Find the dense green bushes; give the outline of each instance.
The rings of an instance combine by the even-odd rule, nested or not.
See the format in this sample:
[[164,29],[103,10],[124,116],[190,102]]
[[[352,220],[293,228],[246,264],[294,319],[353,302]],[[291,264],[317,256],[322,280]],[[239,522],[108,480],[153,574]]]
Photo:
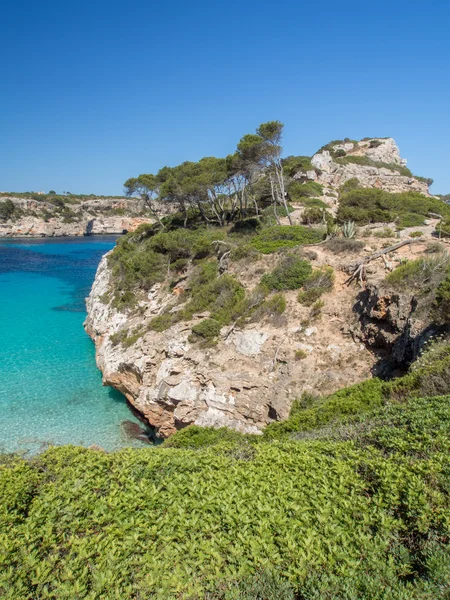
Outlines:
[[[412,400],[405,404],[378,409],[353,423],[352,441],[333,440],[340,428],[309,441],[267,441],[224,430],[190,428],[180,432],[170,443],[178,448],[127,450],[111,454],[74,447],[52,449],[28,463],[22,460],[8,461],[0,468],[0,594],[7,599],[36,598],[110,600],[127,598],[238,600],[262,599],[345,600],[432,600],[446,597],[450,588],[450,560],[448,544],[450,533],[450,396]],[[376,381],[340,398],[344,401],[377,405],[364,398],[377,398],[380,383]]]
[[214,255],[215,249],[213,242],[224,238],[223,232],[215,229],[201,229],[197,230],[179,229],[156,233],[154,226],[144,225],[119,240],[114,250],[109,256],[109,264],[112,269],[112,275],[114,290],[114,305],[119,308],[132,305],[135,300],[135,291],[140,290],[149,290],[155,283],[163,281],[167,276],[168,270],[172,269],[177,272],[186,268],[188,259],[197,260]]
[[399,227],[413,227],[422,225],[425,219],[429,217],[429,212],[443,215],[450,215],[450,207],[440,200],[428,197],[416,192],[409,192],[392,194],[379,189],[369,188],[357,188],[343,194],[340,198],[337,217],[340,222],[344,222],[350,219],[359,224],[366,224],[374,222],[386,222],[397,221]]
[[304,199],[310,197],[321,196],[323,193],[323,186],[316,182],[312,181],[308,181],[304,183],[298,181],[294,181],[289,185],[288,190],[289,198],[294,202],[302,201]]
[[312,272],[311,264],[306,260],[293,256],[287,256],[277,265],[271,273],[266,273],[262,278],[260,282],[270,290],[294,290],[300,288]]
[[450,589],[450,396],[434,396],[450,390],[450,344],[442,341],[431,345],[406,376],[390,383],[373,379],[320,399],[306,397],[296,404],[288,421],[269,426],[262,436],[250,436],[226,429],[190,427],[180,431],[161,447],[108,453],[73,447],[54,448],[28,462],[10,457],[0,465],[0,595],[9,600],[36,598],[105,600],[143,598],[209,600],[295,600],[433,600],[447,597]]
[[335,254],[339,254],[347,252],[354,253],[361,252],[364,247],[364,242],[350,238],[338,237],[333,237],[326,242],[325,247],[330,251]]
[[14,214],[15,210],[15,206],[13,202],[9,199],[5,199],[7,200],[0,202],[0,221],[5,221],[11,218]]
[[322,241],[326,234],[321,230],[300,226],[274,226],[267,229],[263,229],[259,234],[252,239],[250,243],[255,249],[264,254],[272,253],[284,249],[292,248],[299,245],[313,244]]
[[311,157],[305,156],[290,156],[282,159],[283,170],[286,176],[292,177],[300,171],[304,172],[308,171],[315,170],[311,162]]

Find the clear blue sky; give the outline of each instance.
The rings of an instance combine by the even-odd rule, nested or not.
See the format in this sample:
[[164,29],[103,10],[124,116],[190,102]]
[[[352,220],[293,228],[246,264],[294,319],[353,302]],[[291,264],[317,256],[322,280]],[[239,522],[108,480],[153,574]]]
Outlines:
[[79,193],[120,194],[124,180],[137,174],[157,171],[160,167],[211,155],[222,156],[233,151],[239,138],[264,121],[278,119],[285,123],[285,154],[311,154],[330,139],[393,136],[414,173],[435,178],[434,193],[450,193],[450,8],[448,0],[428,2],[394,0],[373,2],[324,0],[320,2],[247,0],[142,1],[102,1],[8,0],[2,6],[0,25],[0,190],[37,190]]

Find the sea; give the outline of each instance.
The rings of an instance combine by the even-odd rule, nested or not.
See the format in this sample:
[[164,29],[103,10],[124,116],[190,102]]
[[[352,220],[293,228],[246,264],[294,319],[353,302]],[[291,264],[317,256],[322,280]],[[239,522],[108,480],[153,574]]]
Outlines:
[[81,238],[0,239],[0,452],[15,452],[25,455],[32,455],[52,445],[74,444],[87,447],[95,445],[109,451],[129,446],[142,447],[144,442],[126,437],[123,426],[124,421],[139,422],[122,395],[111,388],[102,386],[101,372],[96,368],[94,344],[82,328],[86,315],[85,299],[88,295],[101,257],[115,245],[116,237],[90,236]]

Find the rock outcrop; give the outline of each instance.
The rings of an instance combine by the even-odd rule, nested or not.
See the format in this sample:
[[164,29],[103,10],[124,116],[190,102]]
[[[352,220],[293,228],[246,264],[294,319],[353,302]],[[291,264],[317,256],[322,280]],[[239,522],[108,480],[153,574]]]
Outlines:
[[[263,318],[256,322],[247,322],[240,328],[235,325],[222,327],[218,343],[212,348],[193,343],[190,335],[194,326],[210,315],[198,313],[192,321],[179,322],[161,333],[149,329],[150,320],[172,305],[176,296],[183,294],[183,284],[170,288],[167,282],[155,285],[133,313],[122,313],[113,307],[111,291],[114,286],[107,256],[101,261],[91,293],[87,301],[88,315],[85,326],[96,345],[97,363],[103,374],[104,383],[119,389],[156,430],[158,436],[165,437],[190,424],[230,427],[245,432],[257,433],[270,421],[287,418],[293,400],[304,393],[325,394],[368,378],[380,357],[367,349],[384,350],[402,362],[417,352],[414,340],[421,326],[417,320],[411,325],[411,298],[388,296],[370,289],[358,298],[358,290],[344,285],[343,263],[355,256],[334,255],[323,246],[314,248],[313,267],[331,265],[336,271],[336,282],[333,292],[323,296],[324,304],[320,318],[311,317],[310,309],[297,302],[297,292],[286,292],[287,311],[275,319]],[[362,187],[377,187],[390,192],[418,191],[428,195],[428,184],[405,173],[405,164],[392,138],[331,144],[311,158],[315,170],[300,171],[293,177],[302,181],[315,180],[324,186],[323,199],[332,209],[336,209],[339,186],[356,177]],[[237,261],[228,265],[228,270],[249,290],[261,279],[261,273],[272,269],[277,259],[276,255],[260,256],[256,262]],[[375,236],[369,241],[372,251],[385,242]],[[303,207],[290,214],[294,223],[301,221]],[[118,342],[125,331],[128,344]],[[381,267],[379,282],[386,275]]]
[[353,330],[356,338],[361,340],[366,346],[377,352],[381,351],[390,360],[382,362],[383,370],[386,374],[398,368],[404,369],[418,357],[423,349],[426,342],[445,330],[448,331],[448,326],[438,326],[430,316],[430,306],[427,297],[416,296],[407,291],[403,292],[395,292],[382,285],[370,285],[358,295],[355,310],[359,316],[359,323]]
[[[337,189],[350,179],[357,178],[361,187],[376,187],[392,193],[414,191],[428,195],[428,183],[413,176],[404,174],[401,168],[406,166],[406,160],[400,157],[399,149],[392,138],[375,138],[368,140],[338,144],[334,145],[317,153],[312,157],[311,162],[316,170],[297,174],[297,178],[305,177],[309,179],[315,180],[323,185]],[[351,160],[363,162],[365,158],[368,164],[360,164]]]
[[[173,293],[166,286],[156,285],[135,314],[124,314],[114,309],[108,297],[111,286],[107,255],[101,261],[91,293],[87,301],[88,317],[84,326],[96,345],[97,363],[103,374],[104,383],[118,389],[157,431],[158,436],[167,437],[179,429],[193,423],[205,426],[226,426],[244,432],[258,433],[268,422],[287,417],[293,400],[304,392],[325,394],[368,377],[375,359],[362,344],[353,340],[348,326],[354,319],[352,308],[355,293],[342,284],[344,275],[340,273],[333,296],[325,297],[325,305],[320,319],[308,321],[310,309],[299,304],[295,292],[286,292],[287,311],[275,321],[265,320],[240,328],[229,326],[222,328],[219,343],[212,348],[205,348],[189,341],[192,326],[207,315],[198,315],[195,321],[179,323],[161,333],[147,330],[148,321],[173,299]],[[255,271],[262,267],[259,260],[256,265],[231,265],[240,279],[250,285],[255,279]],[[140,338],[129,347],[114,342],[112,336],[124,328],[131,332],[140,331]],[[327,264],[328,257],[320,252],[316,264]]]

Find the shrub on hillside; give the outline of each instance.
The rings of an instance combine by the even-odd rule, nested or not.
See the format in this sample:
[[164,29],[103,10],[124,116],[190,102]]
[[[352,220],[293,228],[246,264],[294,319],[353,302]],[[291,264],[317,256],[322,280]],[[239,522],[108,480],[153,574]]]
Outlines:
[[302,205],[306,207],[306,208],[310,208],[314,207],[319,208],[326,210],[330,207],[325,203],[325,202],[318,198],[306,198],[302,201]]
[[308,197],[314,197],[323,195],[323,186],[316,182],[312,181],[308,181],[304,183],[297,181],[293,181],[288,187],[288,194],[291,201],[296,202]]
[[261,284],[272,290],[294,290],[300,288],[304,283],[312,271],[311,264],[306,260],[293,256],[288,256],[282,259],[272,272],[264,275],[261,280]]
[[9,219],[13,216],[15,210],[15,206],[13,202],[9,199],[5,199],[7,200],[0,202],[0,221],[5,221]]
[[360,187],[360,183],[358,179],[356,177],[348,179],[344,184],[343,183],[339,189],[339,194],[344,194],[349,192]]
[[313,271],[304,282],[301,290],[298,295],[298,302],[307,306],[311,306],[325,293],[332,289],[334,282],[334,272],[332,267],[325,266]]
[[450,273],[438,286],[436,292],[436,297],[437,315],[439,320],[446,323],[450,323]]
[[[29,461],[14,457],[0,461],[0,529],[3,567],[0,571],[0,594],[7,598],[133,598],[235,600],[336,600],[427,600],[444,598],[450,585],[450,468],[450,396],[410,398],[424,390],[415,386],[403,389],[402,403],[393,402],[388,393],[390,384],[373,379],[322,399],[302,398],[286,422],[270,424],[263,436],[245,436],[231,430],[193,427],[185,428],[160,447],[140,450],[128,449],[111,453],[70,446],[53,448]],[[424,359],[413,375],[421,372],[421,386],[436,363]],[[441,376],[450,352],[442,346],[436,352]]]
[[360,241],[350,238],[337,237],[333,237],[325,243],[325,247],[331,252],[337,254],[348,252],[354,253],[359,252],[364,248],[364,242]]
[[450,217],[448,218],[440,221],[436,226],[436,232],[439,236],[440,237],[450,237]]
[[357,188],[341,196],[337,216],[340,222],[352,220],[359,224],[364,224],[382,222],[388,223],[396,220],[400,228],[421,226],[425,219],[429,217],[429,213],[436,213],[450,216],[450,206],[438,199],[425,196],[417,192],[408,192],[392,194],[377,188]]
[[418,292],[424,294],[437,287],[441,281],[445,278],[450,266],[450,256],[446,253],[442,253],[434,255],[422,257],[415,260],[410,260],[405,263],[400,265],[385,277],[385,281],[391,286],[398,289],[413,289]]
[[317,243],[323,240],[325,234],[322,230],[310,228],[302,226],[281,226],[275,226],[262,230],[257,236],[252,239],[250,243],[255,249],[264,254],[276,252],[280,250],[292,248],[297,246]]
[[192,330],[193,336],[190,336],[190,341],[196,341],[196,337],[201,338],[205,341],[210,342],[214,341],[220,334],[221,326],[219,322],[214,319],[205,319],[193,327]]
[[334,222],[332,217],[330,213],[326,210],[322,208],[316,206],[306,207],[302,215],[302,222],[309,225],[322,223],[325,225],[328,223],[332,224]]
[[300,171],[305,172],[315,170],[311,162],[311,157],[305,156],[290,156],[282,159],[282,163],[284,174],[289,177],[293,177],[295,175]]

